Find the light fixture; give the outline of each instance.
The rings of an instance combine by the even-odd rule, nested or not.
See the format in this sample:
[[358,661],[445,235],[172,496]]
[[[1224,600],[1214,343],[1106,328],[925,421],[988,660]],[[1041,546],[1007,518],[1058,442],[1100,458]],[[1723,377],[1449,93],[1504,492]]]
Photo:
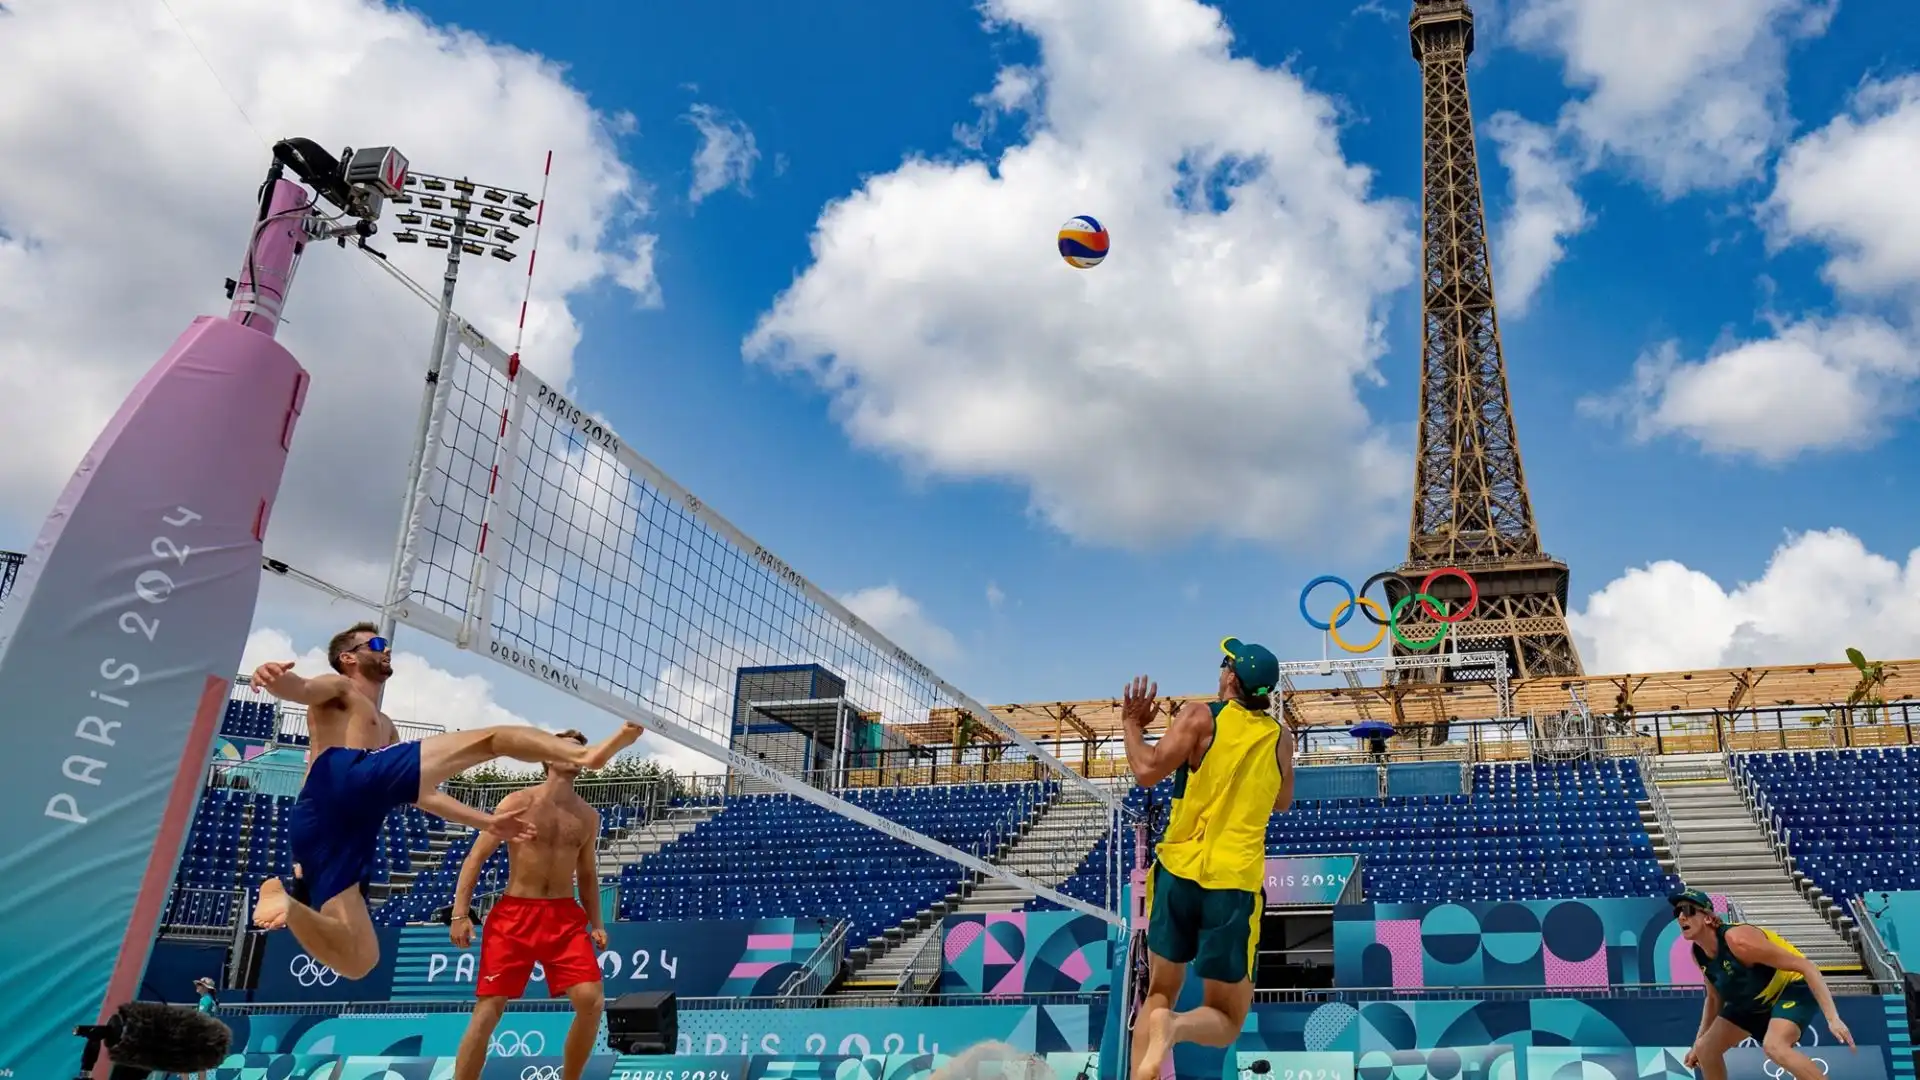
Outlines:
[[427,190],[443,192],[447,190],[447,184],[443,179],[428,177],[421,182]]
[[[392,203],[397,204],[411,204],[415,201],[412,195],[403,192],[388,200]],[[408,181],[410,182],[414,179],[408,176]]]
[[433,197],[423,197],[419,200],[421,206],[428,209],[438,210],[444,208],[444,203],[441,199]]
[[444,237],[430,234],[426,238],[426,242],[428,246],[438,249],[446,249],[450,247],[448,239]]
[[465,195],[471,196],[475,190],[475,185],[469,180],[462,179],[454,182],[453,187],[458,191]]
[[394,239],[400,243],[414,244],[419,242],[419,235],[411,230],[404,230],[394,233]]
[[487,236],[488,231],[485,226],[469,222],[464,225],[464,230],[467,234],[479,237],[483,237]]
[[506,244],[513,244],[520,238],[519,234],[514,233],[504,228],[496,228],[493,233],[494,238]]
[[398,214],[398,220],[403,224],[416,226],[422,223],[423,219],[422,215],[417,212],[409,212]]
[[498,221],[503,220],[504,216],[502,211],[493,207],[482,207],[479,212],[482,217],[492,221]]
[[523,209],[531,209],[536,205],[535,201],[526,195],[516,193],[512,200],[515,205]]
[[447,219],[439,217],[431,219],[430,224],[435,228],[443,230],[452,230],[452,223]]
[[471,210],[472,204],[470,200],[465,198],[455,198],[450,200],[450,204],[455,210],[463,212]]
[[491,254],[496,258],[504,262],[511,262],[515,257],[516,254],[504,248],[497,247],[492,249]]
[[488,188],[482,194],[484,199],[497,203],[503,203],[507,197],[503,192],[493,188]]
[[509,214],[509,220],[522,228],[532,228],[534,224],[534,220],[526,215],[518,213]]

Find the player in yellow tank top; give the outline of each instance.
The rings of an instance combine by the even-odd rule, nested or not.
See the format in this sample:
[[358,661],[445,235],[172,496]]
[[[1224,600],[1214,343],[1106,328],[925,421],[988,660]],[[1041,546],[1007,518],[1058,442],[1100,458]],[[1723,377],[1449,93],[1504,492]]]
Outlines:
[[1689,889],[1669,897],[1683,938],[1691,944],[1691,955],[1701,969],[1706,986],[1701,1027],[1683,1062],[1689,1068],[1697,1067],[1703,1080],[1727,1080],[1726,1052],[1749,1037],[1759,1042],[1767,1058],[1795,1080],[1824,1080],[1826,1069],[1797,1048],[1803,1029],[1814,1021],[1814,1012],[1823,1013],[1831,1040],[1853,1048],[1852,1034],[1839,1015],[1820,968],[1778,933],[1749,923],[1723,923],[1706,892]]
[[[1254,960],[1263,910],[1267,820],[1292,804],[1294,734],[1267,710],[1279,677],[1278,659],[1266,648],[1230,638],[1224,641],[1216,702],[1186,702],[1157,742],[1149,745],[1144,736],[1157,710],[1157,685],[1140,676],[1124,691],[1123,720],[1129,766],[1141,786],[1150,787],[1171,775],[1175,778],[1171,814],[1147,881],[1149,986],[1133,1030],[1133,1076],[1152,1080],[1175,1043],[1190,1042],[1225,1048],[1239,1036],[1252,997]],[[1203,981],[1203,1004],[1180,1014],[1172,1011],[1190,964]]]

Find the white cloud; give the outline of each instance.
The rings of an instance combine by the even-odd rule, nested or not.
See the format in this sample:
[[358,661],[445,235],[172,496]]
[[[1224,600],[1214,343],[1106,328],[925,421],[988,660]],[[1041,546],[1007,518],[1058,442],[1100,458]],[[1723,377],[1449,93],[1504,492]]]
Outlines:
[[1920,74],[1889,82],[1868,82],[1853,98],[1848,112],[1795,142],[1780,159],[1775,188],[1763,212],[1775,242],[1810,240],[1824,244],[1833,254],[1824,272],[1831,284],[1845,292],[1864,295],[1920,291],[1920,206],[1913,198],[1913,178],[1920,175]]
[[710,195],[730,187],[744,193],[760,155],[752,130],[742,121],[708,104],[694,104],[685,118],[699,131],[701,141],[693,157],[694,180],[689,193],[689,200],[697,205]]
[[1563,109],[1560,126],[1578,137],[1592,159],[1617,158],[1666,198],[1758,178],[1769,155],[1792,128],[1786,100],[1786,56],[1794,42],[1824,34],[1838,0],[1522,0],[1515,4],[1508,32],[1517,43],[1563,61],[1567,84],[1586,93]]
[[856,591],[839,598],[846,608],[912,655],[930,664],[950,663],[959,657],[960,649],[954,636],[925,613],[917,600],[903,593],[890,583]]
[[1585,205],[1573,188],[1576,164],[1557,148],[1554,130],[1509,112],[1494,113],[1485,128],[1497,147],[1498,157],[1508,174],[1509,207],[1496,226],[1497,261],[1494,265],[1502,314],[1522,314],[1545,277],[1565,255],[1564,240],[1584,230],[1592,221]]
[[1841,528],[1791,535],[1775,551],[1760,579],[1724,587],[1705,574],[1668,559],[1630,570],[1588,597],[1585,607],[1569,614],[1569,621],[1590,670],[1621,672],[1845,660],[1845,648],[1857,647],[1873,660],[1920,655],[1920,548],[1908,553],[1904,564],[1866,549],[1859,539]]
[[1749,456],[1765,463],[1782,463],[1807,452],[1862,448],[1883,439],[1892,420],[1910,409],[1912,382],[1920,377],[1920,346],[1882,321],[1866,317],[1845,317],[1832,320],[1808,320],[1778,327],[1773,336],[1720,349],[1701,361],[1681,361],[1677,344],[1668,340],[1636,361],[1632,382],[1613,396],[1582,399],[1579,409],[1589,416],[1630,420],[1635,438],[1643,441],[1666,435],[1687,437],[1713,453]]
[[986,588],[986,597],[989,607],[997,611],[1002,608],[1006,599],[1006,594],[995,582],[989,582]]
[[[394,670],[381,706],[394,720],[440,727],[450,731],[512,724],[529,725],[533,722],[497,703],[492,682],[481,675],[458,675],[436,666],[418,654],[399,649],[393,653]],[[260,663],[295,660],[295,672],[311,677],[330,672],[323,643],[296,654],[290,634],[275,628],[259,627],[249,635],[239,670],[250,674]],[[558,730],[562,725],[552,725],[549,730]]]
[[[1355,390],[1383,350],[1382,302],[1413,278],[1411,207],[1370,195],[1371,173],[1346,161],[1338,142],[1338,107],[1294,74],[1235,57],[1221,14],[1192,0],[1122,0],[1095,6],[1063,0],[989,0],[987,17],[1037,37],[1044,66],[1000,76],[996,98],[1031,109],[1023,141],[992,158],[910,159],[824,208],[812,240],[812,263],[764,316],[743,347],[749,359],[811,376],[827,392],[849,437],[934,477],[1003,479],[1027,488],[1033,509],[1060,530],[1087,541],[1132,547],[1208,533],[1243,539],[1318,542],[1315,521],[1345,520],[1363,543],[1398,526],[1406,482],[1405,450],[1371,421]],[[1053,250],[1056,227],[1077,214],[1092,214],[1112,230],[1113,255],[1091,272],[1069,269]]]
[[[264,6],[233,0],[108,0],[82,5],[26,0],[7,4],[0,56],[9,91],[0,100],[0,383],[0,424],[12,447],[0,460],[0,507],[31,522],[37,520],[124,396],[194,315],[227,310],[220,283],[237,272],[269,151],[220,87],[223,81],[264,137],[307,136],[329,147],[394,143],[419,171],[467,175],[537,193],[548,149],[554,168],[524,348],[530,364],[564,382],[581,331],[566,298],[603,278],[654,297],[650,237],[633,235],[646,206],[644,186],[620,160],[615,139],[631,127],[629,118],[600,114],[549,61],[369,0],[327,0]],[[363,593],[377,593],[384,582],[434,313],[356,254],[327,246],[310,249],[300,265],[281,338],[315,376],[268,540],[273,554]],[[511,341],[526,265],[469,259],[456,305],[490,335]],[[376,242],[399,266],[437,290],[439,253],[391,242],[391,217]]]

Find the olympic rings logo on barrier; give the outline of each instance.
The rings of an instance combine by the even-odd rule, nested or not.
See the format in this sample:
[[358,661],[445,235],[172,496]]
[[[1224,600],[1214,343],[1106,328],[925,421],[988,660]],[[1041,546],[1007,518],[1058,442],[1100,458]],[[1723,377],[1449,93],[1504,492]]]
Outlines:
[[530,1065],[522,1069],[519,1080],[560,1080],[561,1075],[560,1066],[536,1066]]
[[497,1033],[490,1041],[490,1053],[503,1057],[523,1056],[528,1057],[541,1056],[544,1052],[544,1034],[536,1029],[523,1034],[518,1032]]
[[[1315,629],[1327,633],[1335,644],[1348,653],[1366,653],[1379,646],[1389,633],[1401,645],[1411,651],[1423,652],[1441,645],[1452,626],[1464,619],[1476,608],[1479,598],[1478,585],[1472,576],[1460,568],[1444,567],[1429,572],[1416,590],[1407,579],[1392,570],[1374,574],[1356,591],[1348,581],[1336,575],[1319,575],[1304,585],[1299,597],[1299,610],[1305,621]],[[1401,632],[1401,621],[1408,604],[1420,603],[1422,613],[1442,624],[1438,632],[1425,640],[1411,640]],[[1327,620],[1316,619],[1309,610],[1308,597],[1318,586],[1334,584],[1346,592],[1346,598],[1333,608]],[[1445,602],[1430,594],[1434,582],[1445,576],[1456,577],[1466,584],[1468,595],[1466,603],[1456,612]],[[1374,637],[1363,644],[1349,643],[1338,631],[1350,621],[1357,610],[1378,628]],[[1376,584],[1389,581],[1397,582],[1408,590],[1389,610],[1366,595]]]
[[332,968],[314,961],[308,954],[302,953],[295,956],[289,963],[289,973],[302,987],[331,986],[338,982],[339,976]]

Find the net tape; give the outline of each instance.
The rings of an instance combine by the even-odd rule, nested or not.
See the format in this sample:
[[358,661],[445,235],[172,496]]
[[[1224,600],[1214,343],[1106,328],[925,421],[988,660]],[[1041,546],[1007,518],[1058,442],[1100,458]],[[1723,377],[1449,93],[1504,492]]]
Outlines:
[[[616,715],[639,721],[683,746],[726,762],[737,771],[928,849],[927,838],[805,783],[815,761],[795,761],[773,742],[761,742],[751,756],[735,749],[735,724],[826,704],[799,694],[736,714],[740,668],[817,664],[844,681],[844,706],[884,725],[927,722],[937,710],[963,710],[1005,740],[1005,761],[1038,761],[1081,801],[1096,801],[1118,814],[1113,794],[1076,773],[845,607],[634,452],[615,431],[455,317],[445,367],[435,387],[428,446],[397,577],[395,619],[506,664]],[[939,844],[941,854],[1088,913],[1110,914]]]

